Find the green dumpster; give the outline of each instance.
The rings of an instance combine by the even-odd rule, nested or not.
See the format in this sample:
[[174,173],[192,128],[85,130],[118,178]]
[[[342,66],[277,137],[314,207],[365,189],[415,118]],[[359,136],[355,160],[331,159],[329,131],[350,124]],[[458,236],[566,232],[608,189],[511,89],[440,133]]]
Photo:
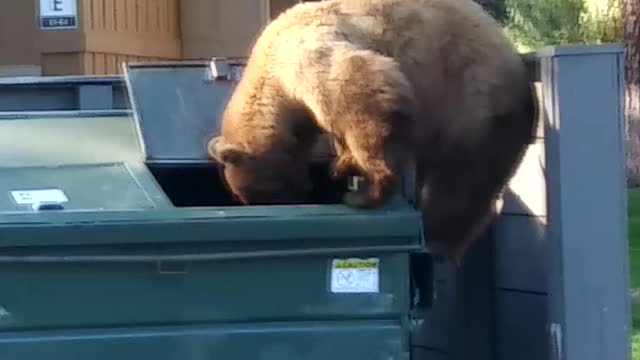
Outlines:
[[140,360],[209,360],[213,359],[248,360],[409,359],[412,316],[418,294],[410,269],[410,254],[424,250],[419,215],[403,196],[398,195],[390,205],[376,210],[352,210],[338,203],[344,183],[328,180],[325,162],[315,166],[314,205],[241,206],[229,195],[221,181],[216,164],[206,158],[204,144],[216,129],[215,118],[220,114],[233,83],[224,79],[212,79],[208,62],[183,63],[130,64],[125,68],[132,113],[119,115],[45,114],[0,121],[0,332],[0,360]]

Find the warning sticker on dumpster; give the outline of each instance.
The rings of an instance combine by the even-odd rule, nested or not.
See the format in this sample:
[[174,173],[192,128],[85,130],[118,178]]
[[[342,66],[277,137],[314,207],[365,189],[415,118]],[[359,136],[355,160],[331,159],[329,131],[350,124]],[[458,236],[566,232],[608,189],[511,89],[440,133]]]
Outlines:
[[26,205],[47,202],[53,202],[60,203],[67,202],[68,198],[62,190],[58,189],[40,189],[38,190],[25,190],[11,191],[11,194],[16,203],[21,205],[28,204]]
[[353,257],[348,259],[333,259],[331,270],[331,292],[336,293],[375,293],[379,292],[379,258],[358,259]]

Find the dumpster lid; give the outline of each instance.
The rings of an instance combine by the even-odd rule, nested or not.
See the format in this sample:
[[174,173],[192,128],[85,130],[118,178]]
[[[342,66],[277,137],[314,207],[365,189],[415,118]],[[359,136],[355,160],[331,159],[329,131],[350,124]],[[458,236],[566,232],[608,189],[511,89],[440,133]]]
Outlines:
[[209,158],[206,149],[206,145],[210,137],[219,131],[219,120],[237,78],[232,71],[243,65],[241,60],[215,58],[210,61],[128,63],[124,65],[124,74],[129,98],[136,122],[138,134],[146,159],[152,161],[205,161]]
[[15,113],[0,113],[0,168],[11,167],[68,165],[75,164],[96,164],[116,162],[139,162],[141,151],[139,146],[133,118],[129,111],[108,112],[78,111],[26,112]]
[[326,205],[227,207],[191,208],[178,212],[154,201],[157,206],[145,211],[124,211],[119,208],[112,208],[105,211],[85,211],[81,212],[53,211],[44,217],[33,211],[13,212],[0,212],[0,226],[4,235],[0,239],[0,248],[51,246],[149,244],[197,244],[210,243],[214,252],[229,252],[254,256],[289,252],[308,253],[312,249],[335,252],[353,252],[357,248],[379,251],[396,251],[400,249],[421,251],[424,243],[420,213],[397,195],[390,203],[383,207],[363,210],[350,208],[344,205]]
[[113,163],[56,165],[43,166],[0,167],[0,216],[14,214],[29,214],[38,215],[39,221],[56,212],[68,212],[72,213],[85,212],[106,213],[116,211],[124,212],[149,210],[169,207],[169,201],[150,179],[150,175],[143,170],[143,164],[115,162]]

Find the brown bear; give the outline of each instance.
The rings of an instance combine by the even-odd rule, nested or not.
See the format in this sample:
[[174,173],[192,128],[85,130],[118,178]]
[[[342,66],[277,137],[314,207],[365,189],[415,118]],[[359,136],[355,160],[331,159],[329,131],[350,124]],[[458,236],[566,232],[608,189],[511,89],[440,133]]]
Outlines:
[[366,179],[364,188],[346,193],[344,203],[359,208],[377,207],[389,200],[407,164],[415,167],[418,204],[422,211],[426,238],[432,253],[459,260],[468,246],[487,226],[495,214],[495,200],[518,165],[533,135],[536,120],[532,90],[524,63],[496,21],[472,0],[331,0],[297,4],[281,14],[264,29],[253,46],[243,73],[223,113],[220,136],[212,138],[208,144],[208,153],[224,167],[224,177],[232,192],[245,204],[297,203],[304,200],[311,186],[307,171],[312,149],[319,135],[328,134],[336,149],[335,177],[356,168]]

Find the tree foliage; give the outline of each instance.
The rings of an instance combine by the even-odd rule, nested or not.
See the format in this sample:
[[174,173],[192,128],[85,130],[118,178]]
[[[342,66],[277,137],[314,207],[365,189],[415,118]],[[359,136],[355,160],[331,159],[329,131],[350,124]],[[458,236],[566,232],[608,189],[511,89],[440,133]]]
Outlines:
[[622,41],[622,20],[619,0],[505,0],[506,30],[516,43],[527,49],[535,49],[546,45],[587,44]]
[[504,24],[507,22],[508,18],[507,13],[506,4],[505,0],[473,0],[479,4],[489,13],[501,23]]

